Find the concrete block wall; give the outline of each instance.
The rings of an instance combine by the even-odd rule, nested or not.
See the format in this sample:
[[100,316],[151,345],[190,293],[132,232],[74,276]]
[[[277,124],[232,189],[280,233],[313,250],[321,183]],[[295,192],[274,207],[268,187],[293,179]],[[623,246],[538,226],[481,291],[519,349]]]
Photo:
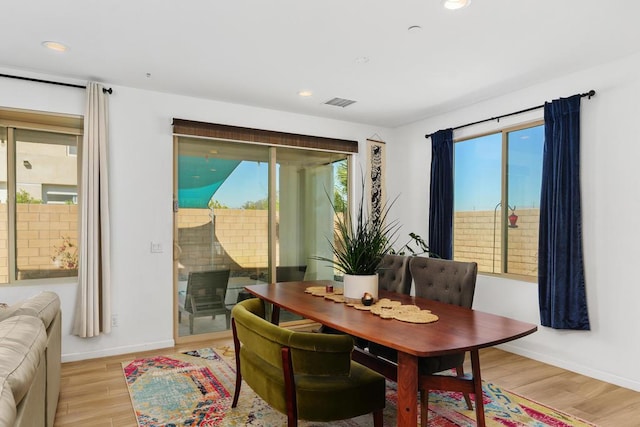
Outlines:
[[[478,263],[479,272],[501,272],[502,255],[502,231],[500,225],[500,212],[486,211],[466,211],[464,212],[456,212],[454,218],[454,259],[465,261],[474,261]],[[508,236],[508,273],[531,276],[536,277],[538,268],[538,251],[539,209],[522,209],[515,212],[518,216],[517,228],[507,228]]]
[[[55,247],[62,245],[64,237],[69,237],[70,241],[77,245],[78,231],[78,205],[30,204],[18,204],[16,220],[16,263],[18,271],[18,279],[40,278],[45,277],[75,275],[75,270],[62,269],[52,258],[55,252]],[[7,283],[9,278],[8,255],[7,204],[0,204],[0,268],[0,283]]]
[[265,269],[268,262],[268,212],[265,210],[215,209],[212,214],[209,209],[180,209],[178,213],[178,220],[179,245],[181,249],[180,262],[185,268],[184,272],[201,270],[228,268],[237,273],[249,270]]

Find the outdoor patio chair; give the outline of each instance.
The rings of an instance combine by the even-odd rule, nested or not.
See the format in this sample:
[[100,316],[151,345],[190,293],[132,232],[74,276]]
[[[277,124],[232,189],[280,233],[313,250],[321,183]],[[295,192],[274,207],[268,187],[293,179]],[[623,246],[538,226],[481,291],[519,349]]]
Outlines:
[[186,291],[184,299],[180,298],[179,309],[179,321],[180,323],[183,311],[189,315],[189,328],[190,334],[193,334],[194,326],[194,319],[200,317],[211,316],[214,320],[216,315],[223,314],[226,318],[226,328],[230,330],[230,311],[225,304],[225,300],[230,272],[230,270],[212,270],[214,271],[191,272],[189,273]]

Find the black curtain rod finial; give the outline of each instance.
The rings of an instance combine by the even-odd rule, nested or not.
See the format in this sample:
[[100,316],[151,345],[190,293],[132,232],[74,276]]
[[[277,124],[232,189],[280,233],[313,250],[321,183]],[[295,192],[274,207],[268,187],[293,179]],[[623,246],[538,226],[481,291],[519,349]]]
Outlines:
[[[84,89],[86,89],[87,86],[68,83],[39,79],[14,75],[0,74],[0,77],[10,78],[15,79],[27,81],[43,83],[69,87]],[[112,88],[104,88],[101,90],[105,93],[112,94],[113,92]]]

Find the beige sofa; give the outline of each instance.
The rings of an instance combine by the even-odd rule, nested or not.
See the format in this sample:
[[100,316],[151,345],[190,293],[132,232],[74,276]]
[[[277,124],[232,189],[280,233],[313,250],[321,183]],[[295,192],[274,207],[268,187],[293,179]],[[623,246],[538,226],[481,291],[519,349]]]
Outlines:
[[60,388],[61,344],[61,316],[59,296],[52,292],[42,292],[39,294],[5,308],[0,308],[0,427],[40,427],[44,426],[53,427]]

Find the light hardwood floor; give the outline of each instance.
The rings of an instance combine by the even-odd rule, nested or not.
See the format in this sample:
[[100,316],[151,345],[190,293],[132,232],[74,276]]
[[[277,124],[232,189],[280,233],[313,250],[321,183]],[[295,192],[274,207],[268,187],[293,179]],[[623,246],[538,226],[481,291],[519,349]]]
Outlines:
[[[483,379],[497,384],[506,389],[596,424],[603,427],[640,427],[640,393],[596,380],[493,348],[481,350],[480,356]],[[63,364],[61,390],[55,425],[60,427],[77,426],[105,427],[110,426],[137,426],[120,363],[142,357],[179,352],[206,347],[220,348],[233,344],[229,336],[217,340],[180,345],[171,348]],[[471,367],[466,367],[468,373]]]

